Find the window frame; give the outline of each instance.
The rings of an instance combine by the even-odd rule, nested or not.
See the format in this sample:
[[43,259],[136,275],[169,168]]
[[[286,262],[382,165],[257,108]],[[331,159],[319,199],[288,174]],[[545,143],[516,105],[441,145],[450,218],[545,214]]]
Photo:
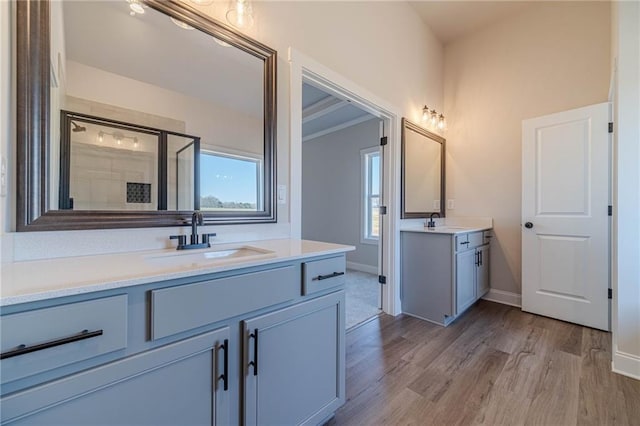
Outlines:
[[[360,150],[361,162],[361,189],[360,196],[361,212],[360,217],[361,221],[360,232],[360,237],[361,243],[365,244],[378,245],[380,238],[380,227],[378,230],[378,236],[371,235],[373,218],[372,209],[372,200],[377,197],[379,206],[381,203],[382,173],[380,165],[382,164],[382,153],[379,146],[374,147],[367,148]],[[378,187],[378,194],[372,194],[372,188],[373,184],[372,177],[372,168],[371,164],[374,157],[379,157],[380,169]]]

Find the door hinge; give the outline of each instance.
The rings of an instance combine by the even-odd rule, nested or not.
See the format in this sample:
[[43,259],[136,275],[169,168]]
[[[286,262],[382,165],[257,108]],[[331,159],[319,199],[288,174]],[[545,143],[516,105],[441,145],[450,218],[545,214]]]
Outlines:
[[610,204],[608,207],[608,216],[612,216],[612,207]]
[[613,122],[609,122],[608,125],[608,131],[609,133],[613,133],[613,124],[614,124]]
[[382,215],[386,215],[387,213],[387,207],[385,206],[379,206],[379,214]]
[[384,146],[388,144],[388,137],[386,136],[384,136],[380,138],[380,145],[383,146]]
[[379,275],[378,278],[378,282],[381,284],[386,284],[386,276],[382,275]]
[[612,290],[610,287],[608,290],[608,299],[612,299]]

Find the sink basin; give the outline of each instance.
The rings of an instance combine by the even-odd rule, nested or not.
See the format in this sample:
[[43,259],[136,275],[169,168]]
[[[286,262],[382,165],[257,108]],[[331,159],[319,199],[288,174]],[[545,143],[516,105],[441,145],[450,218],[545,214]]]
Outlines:
[[146,256],[145,261],[153,266],[166,267],[192,267],[221,265],[238,262],[270,257],[274,255],[274,252],[256,247],[250,246],[237,246],[215,249],[205,249],[190,251],[189,250]]

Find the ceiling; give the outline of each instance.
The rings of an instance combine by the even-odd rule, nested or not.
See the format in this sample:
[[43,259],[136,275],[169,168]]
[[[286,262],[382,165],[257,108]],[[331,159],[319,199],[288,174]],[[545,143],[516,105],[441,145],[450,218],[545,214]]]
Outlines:
[[302,100],[302,112],[303,120],[302,129],[303,141],[309,140],[373,119],[373,115],[352,104],[350,100],[345,98],[339,98],[327,93],[320,89],[307,83],[303,83]]
[[534,1],[485,1],[481,0],[465,1],[451,0],[447,1],[409,1],[410,4],[443,44],[447,44],[457,39],[525,9],[534,3]]

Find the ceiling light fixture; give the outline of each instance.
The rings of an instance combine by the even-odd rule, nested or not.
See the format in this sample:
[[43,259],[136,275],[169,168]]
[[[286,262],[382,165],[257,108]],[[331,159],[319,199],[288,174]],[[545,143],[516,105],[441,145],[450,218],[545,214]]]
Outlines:
[[240,29],[250,28],[253,24],[253,8],[251,0],[230,0],[228,9],[226,16],[227,21],[233,26]]
[[171,21],[176,25],[181,28],[187,30],[192,30],[195,28],[173,17],[170,17]]

